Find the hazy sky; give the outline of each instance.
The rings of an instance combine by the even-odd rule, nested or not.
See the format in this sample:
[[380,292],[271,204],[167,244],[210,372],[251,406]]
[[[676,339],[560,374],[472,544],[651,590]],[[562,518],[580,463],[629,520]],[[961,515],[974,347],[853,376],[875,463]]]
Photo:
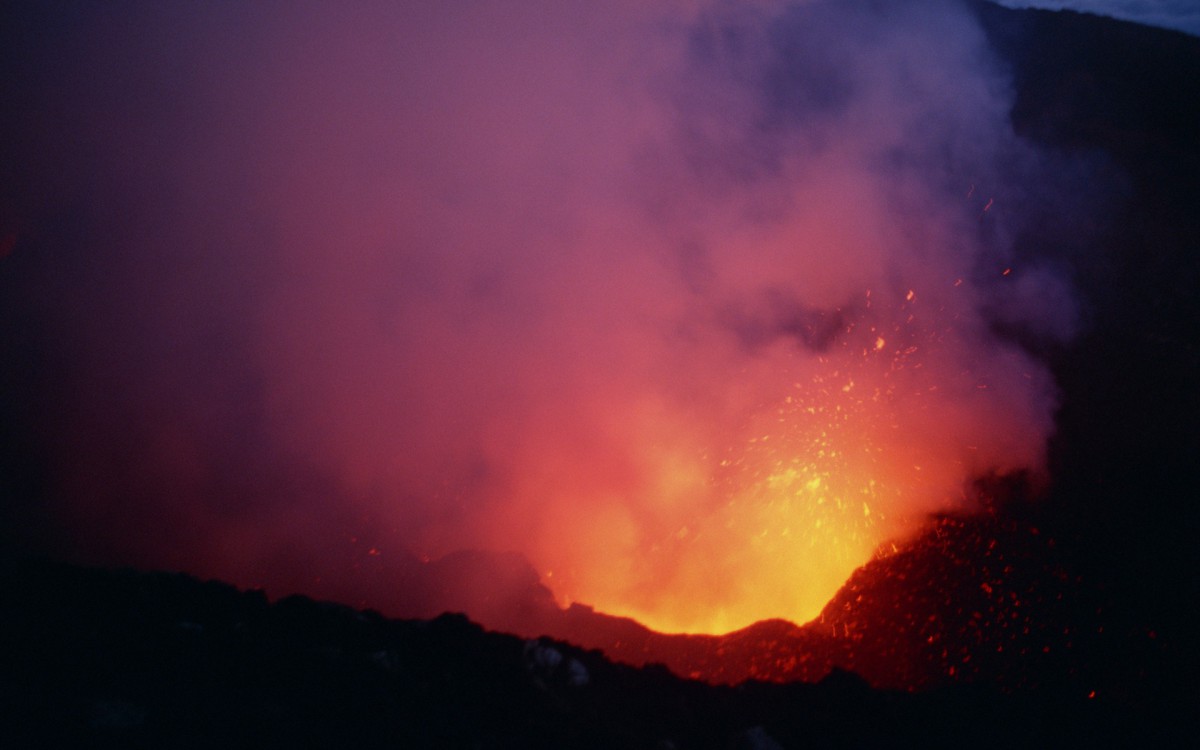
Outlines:
[[1015,8],[1028,7],[1052,9],[1067,9],[1109,16],[1145,24],[1184,31],[1190,34],[1200,36],[1200,4],[1193,0],[1038,0],[1027,2],[1016,0],[998,0],[999,4]]

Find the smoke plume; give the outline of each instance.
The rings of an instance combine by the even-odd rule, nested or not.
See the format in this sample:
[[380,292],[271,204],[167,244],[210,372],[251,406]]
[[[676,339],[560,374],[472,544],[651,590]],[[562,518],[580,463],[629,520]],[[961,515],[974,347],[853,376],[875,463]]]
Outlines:
[[484,2],[149,4],[23,11],[6,64],[28,59],[29,78],[8,85],[6,221],[18,240],[0,264],[30,351],[49,376],[19,380],[38,400],[48,534],[86,559],[177,567],[267,586],[311,588],[336,568],[479,549],[521,553],[561,601],[580,601],[669,630],[723,631],[767,617],[812,618],[854,569],[936,512],[970,508],[973,478],[1040,469],[1056,403],[1048,371],[1013,341],[1069,338],[1077,325],[1069,277],[1056,266],[1019,258],[1013,243],[1062,172],[1011,132],[1007,81],[969,10],[957,2],[668,3]]

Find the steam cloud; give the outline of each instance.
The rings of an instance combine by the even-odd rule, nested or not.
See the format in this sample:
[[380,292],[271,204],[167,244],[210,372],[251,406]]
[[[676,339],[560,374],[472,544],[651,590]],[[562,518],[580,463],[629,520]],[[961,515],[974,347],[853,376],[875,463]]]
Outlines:
[[971,14],[956,2],[753,4],[556,2],[285,4],[146,4],[82,10],[69,21],[28,10],[27,26],[50,30],[17,52],[44,62],[6,120],[18,192],[4,197],[19,240],[0,272],[29,274],[18,303],[48,361],[69,363],[45,404],[57,535],[90,559],[181,567],[248,583],[304,588],[354,554],[439,556],[461,549],[512,550],[527,556],[556,594],[673,629],[729,629],[764,616],[808,617],[878,545],[912,530],[927,513],[964,507],[971,477],[1040,467],[1056,403],[1047,371],[1011,341],[1068,338],[1077,324],[1069,280],[1059,269],[1017,257],[1013,241],[1053,193],[1052,165],[1011,133],[1007,84]]

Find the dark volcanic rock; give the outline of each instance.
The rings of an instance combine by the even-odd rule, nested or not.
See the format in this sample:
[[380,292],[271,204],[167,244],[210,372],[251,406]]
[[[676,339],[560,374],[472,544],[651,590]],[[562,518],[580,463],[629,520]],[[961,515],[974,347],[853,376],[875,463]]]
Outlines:
[[230,746],[379,747],[775,747],[967,743],[983,746],[1166,739],[1186,716],[1136,713],[1136,706],[1055,689],[1008,694],[980,687],[912,694],[876,690],[855,674],[836,669],[817,684],[713,686],[677,678],[661,667],[634,668],[610,663],[597,653],[546,639],[531,641],[485,631],[461,615],[445,615],[429,621],[401,621],[295,595],[269,605],[262,595],[175,574],[108,571],[37,562],[6,564],[0,576],[0,616],[6,624],[0,643],[1,741],[5,747],[223,747]]

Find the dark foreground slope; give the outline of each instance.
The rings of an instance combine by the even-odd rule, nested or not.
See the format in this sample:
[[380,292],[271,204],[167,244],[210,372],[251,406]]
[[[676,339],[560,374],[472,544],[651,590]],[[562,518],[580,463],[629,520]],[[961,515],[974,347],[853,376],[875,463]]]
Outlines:
[[661,667],[636,668],[612,664],[598,653],[547,640],[530,641],[482,630],[462,616],[448,615],[429,621],[401,621],[297,596],[269,604],[263,594],[174,574],[113,571],[26,562],[6,566],[0,588],[0,616],[7,625],[0,647],[1,744],[7,747],[216,747],[220,746],[393,747],[769,747],[958,744],[997,746],[1068,744],[1151,743],[1176,737],[1183,715],[1049,689],[1007,693],[976,687],[913,693],[876,691],[851,673],[835,672],[816,685],[747,683],[737,687],[716,687],[676,678]]

